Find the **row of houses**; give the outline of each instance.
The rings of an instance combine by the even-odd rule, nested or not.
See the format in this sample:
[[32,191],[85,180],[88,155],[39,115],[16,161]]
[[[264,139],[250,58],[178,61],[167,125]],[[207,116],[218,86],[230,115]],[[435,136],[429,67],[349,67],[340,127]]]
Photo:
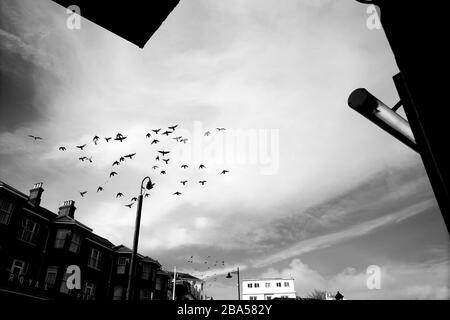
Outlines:
[[[56,213],[40,206],[42,195],[44,191],[42,183],[35,184],[27,195],[0,181],[0,297],[10,297],[51,300],[125,300],[132,250],[123,245],[115,245],[108,240],[94,233],[92,229],[75,219],[75,201],[64,201]],[[136,277],[134,281],[133,300],[165,300],[173,298],[173,274],[162,269],[158,261],[150,257],[138,253],[136,260]],[[176,295],[175,299],[203,299],[203,281],[188,274],[178,274],[175,288]],[[78,266],[80,273],[79,288],[69,289],[68,280],[72,273],[66,271],[69,266]]]

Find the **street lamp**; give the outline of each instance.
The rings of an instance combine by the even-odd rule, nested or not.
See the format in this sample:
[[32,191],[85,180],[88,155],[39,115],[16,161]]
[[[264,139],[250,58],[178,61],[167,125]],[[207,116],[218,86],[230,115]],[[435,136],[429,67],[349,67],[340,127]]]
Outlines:
[[[148,176],[142,180],[140,188],[140,193],[138,199],[136,217],[134,237],[133,248],[131,259],[127,288],[126,296],[126,300],[129,301],[133,299],[134,286],[132,286],[132,280],[134,283],[135,273],[135,261],[137,253],[140,225],[142,206],[143,197],[143,193],[144,189],[148,190],[152,189],[154,185]],[[144,183],[147,178],[148,181],[144,188]]]
[[238,287],[238,300],[240,300],[240,278],[239,267],[237,267],[237,271],[233,271],[228,273],[226,277],[227,278],[229,279],[232,278],[231,272],[232,273],[237,273]]

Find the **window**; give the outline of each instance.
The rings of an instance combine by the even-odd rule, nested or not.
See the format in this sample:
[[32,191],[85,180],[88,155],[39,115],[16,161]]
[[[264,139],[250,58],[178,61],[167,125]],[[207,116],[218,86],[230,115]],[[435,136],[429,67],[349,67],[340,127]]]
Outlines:
[[95,288],[96,288],[95,284],[90,282],[86,281],[84,285],[84,289],[83,291],[84,295],[84,299],[87,300],[94,300],[95,298]]
[[266,300],[271,300],[272,298],[272,296],[266,296]]
[[277,282],[276,285],[277,287],[281,287],[281,282]]
[[13,203],[8,201],[4,199],[0,199],[0,223],[3,224],[8,224],[13,210]]
[[253,287],[252,283],[248,283],[248,288],[252,288]]
[[47,270],[47,272],[45,280],[45,288],[50,289],[54,287],[56,280],[58,268],[55,266],[49,266]]
[[72,238],[71,243],[69,249],[69,251],[71,251],[75,253],[78,253],[80,249],[81,245],[81,236],[79,233],[75,232],[72,234]]
[[149,264],[143,264],[142,271],[142,278],[143,280],[147,280],[151,278],[150,277],[151,268]]
[[148,289],[141,289],[140,292],[140,300],[148,300],[149,298],[149,293]]
[[66,295],[70,291],[67,286],[67,280],[70,275],[71,274],[69,274],[65,272],[64,271],[62,282],[61,280],[60,291],[62,293],[66,293]]
[[265,287],[268,288],[270,288],[270,283],[265,283]]
[[283,295],[280,297],[283,299],[287,299],[290,297]]
[[56,235],[54,247],[57,248],[63,248],[65,243],[65,240],[70,233],[70,230],[64,229],[59,229]]
[[118,258],[117,269],[117,274],[125,274],[126,265],[128,261],[128,259],[124,257],[120,257]]
[[289,287],[289,282],[284,282],[284,286],[287,287]]
[[159,277],[156,279],[155,290],[159,290],[159,291],[163,289],[163,283],[164,283],[162,278],[160,277]]
[[19,234],[19,239],[25,242],[32,243],[30,244],[35,244],[37,240],[37,234],[39,230],[39,224],[36,223],[28,219],[24,218],[22,221],[22,229]]
[[11,266],[10,273],[17,275],[25,275],[27,270],[27,263],[24,261],[16,259],[14,259]]
[[115,286],[114,289],[113,300],[122,300],[123,291],[123,287],[121,286]]
[[99,269],[100,260],[101,256],[101,252],[99,250],[92,248],[91,249],[89,257],[88,266],[92,267],[96,269]]
[[259,288],[259,283],[255,283],[254,286],[255,288]]
[[257,296],[251,296],[250,295],[249,300],[257,300]]

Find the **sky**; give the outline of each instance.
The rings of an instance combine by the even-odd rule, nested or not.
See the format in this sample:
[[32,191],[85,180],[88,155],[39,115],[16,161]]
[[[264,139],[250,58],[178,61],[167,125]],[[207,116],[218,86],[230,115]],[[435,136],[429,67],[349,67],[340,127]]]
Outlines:
[[[450,299],[449,237],[419,155],[347,107],[348,96],[355,88],[364,87],[390,107],[399,100],[391,77],[399,72],[383,30],[368,28],[368,7],[355,1],[309,0],[227,0],[182,0],[142,49],[83,18],[80,29],[67,29],[65,9],[49,0],[4,0],[0,6],[0,180],[26,193],[37,182],[45,183],[41,205],[55,212],[64,200],[75,200],[75,218],[115,244],[132,245],[136,206],[125,207],[138,192],[143,177],[150,176],[155,185],[143,204],[139,251],[158,260],[167,269],[188,272],[206,280],[206,294],[217,299],[236,299],[236,277],[225,279],[227,273],[239,267],[242,279],[273,277],[294,278],[297,295],[303,297],[314,290],[340,291],[347,299]],[[372,290],[367,287],[368,267],[375,265],[381,270],[381,288]],[[157,150],[170,150],[168,165],[156,160]],[[137,154],[114,168],[111,163],[130,152]],[[119,133],[128,138],[122,142],[102,139]],[[175,133],[165,136],[160,133],[178,123]],[[173,139],[175,135],[188,138],[186,144]],[[93,163],[77,160],[81,156],[92,157]],[[28,135],[39,135],[43,140],[32,140]],[[101,138],[96,145],[92,140],[96,134]],[[87,144],[82,152],[74,146]],[[158,135],[150,130],[163,128]],[[113,169],[119,175],[108,177]],[[208,180],[203,187],[198,180]],[[160,143],[150,144],[155,137]],[[124,198],[115,198],[120,191]]]

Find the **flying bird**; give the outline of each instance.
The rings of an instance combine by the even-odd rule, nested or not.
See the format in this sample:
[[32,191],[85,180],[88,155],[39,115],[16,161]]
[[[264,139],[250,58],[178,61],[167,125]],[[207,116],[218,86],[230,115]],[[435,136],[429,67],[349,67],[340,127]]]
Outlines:
[[103,189],[100,185],[100,187],[98,187],[97,192],[102,191],[103,191]]
[[134,197],[130,200],[133,202],[133,201],[137,201],[137,199],[138,198]]
[[227,170],[222,170],[221,174],[224,174],[230,172]]
[[96,134],[96,136],[94,136],[93,141],[97,146],[97,140],[98,142],[99,138]]
[[86,191],[82,191],[84,192],[79,192],[82,197],[84,197],[84,195],[88,192]]
[[42,140],[42,138],[38,136],[28,135],[28,137],[30,137],[34,139],[35,140]]
[[208,181],[205,180],[200,181],[198,182],[201,183],[203,185]]
[[123,136],[113,139],[121,142],[123,142],[123,140],[124,140],[128,137],[124,136]]
[[156,139],[155,139],[150,143],[152,144],[156,144],[160,141]]
[[149,193],[145,193],[144,197],[148,197],[149,195]]
[[150,138],[151,136],[150,132],[149,134],[148,132],[146,135],[146,138]]
[[124,195],[120,192],[116,194],[116,198],[121,197]]
[[120,163],[121,162],[125,161],[125,158],[123,156],[119,158]]
[[129,157],[128,158],[132,159],[133,156],[137,154],[136,153],[132,153],[132,154],[125,155],[125,157]]
[[188,165],[184,164],[180,166],[182,167],[181,168],[185,169],[188,168]]
[[206,131],[204,135],[207,136],[208,136],[212,133],[210,131]]
[[152,130],[155,134],[159,134],[157,133],[162,129],[160,128],[161,129],[156,129]]
[[206,168],[202,163],[199,167],[199,169],[201,169]]
[[166,131],[162,133],[162,135],[166,135],[167,136],[174,131]]
[[165,174],[167,173],[163,170],[159,173],[161,174]]
[[155,159],[157,161],[161,160],[160,159],[158,155]]
[[87,145],[85,144],[83,145],[75,146],[81,150],[83,150],[83,148]]
[[169,153],[171,152],[169,151],[157,151],[160,153],[164,156]]
[[170,159],[162,159],[167,165]]
[[178,124],[176,125],[167,127],[170,129],[174,131],[178,126]]
[[120,133],[117,133],[116,135],[116,139],[119,138],[123,137],[124,136]]
[[84,162],[85,159],[86,161],[87,157],[85,156],[81,157],[79,157],[79,161],[80,160]]
[[117,175],[117,173],[113,171],[113,172],[110,173],[109,177],[111,178],[113,176]]
[[181,184],[182,182],[183,186],[189,181],[185,180],[184,181],[180,181]]
[[226,130],[226,128],[215,128],[219,131]]
[[129,208],[131,208],[133,204],[134,203],[131,203],[127,205],[124,205]]
[[185,142],[189,139],[187,138],[183,138],[185,139],[181,139],[180,142],[187,143]]
[[112,165],[112,166],[121,164],[118,162],[120,161],[114,161]]
[[92,162],[92,156],[88,158],[86,156],[86,160],[88,160],[91,164]]
[[180,195],[183,193],[176,191],[178,192],[173,193],[173,195]]
[[179,136],[177,137],[171,138],[177,141],[179,141],[182,137],[183,136]]
[[155,165],[155,166],[152,167],[154,170],[158,168],[159,168],[159,167]]
[[112,139],[112,137],[105,137],[104,140],[105,138],[106,142],[109,142],[110,139]]
[[64,151],[67,149],[63,146],[62,146],[58,148],[60,149],[58,150]]

